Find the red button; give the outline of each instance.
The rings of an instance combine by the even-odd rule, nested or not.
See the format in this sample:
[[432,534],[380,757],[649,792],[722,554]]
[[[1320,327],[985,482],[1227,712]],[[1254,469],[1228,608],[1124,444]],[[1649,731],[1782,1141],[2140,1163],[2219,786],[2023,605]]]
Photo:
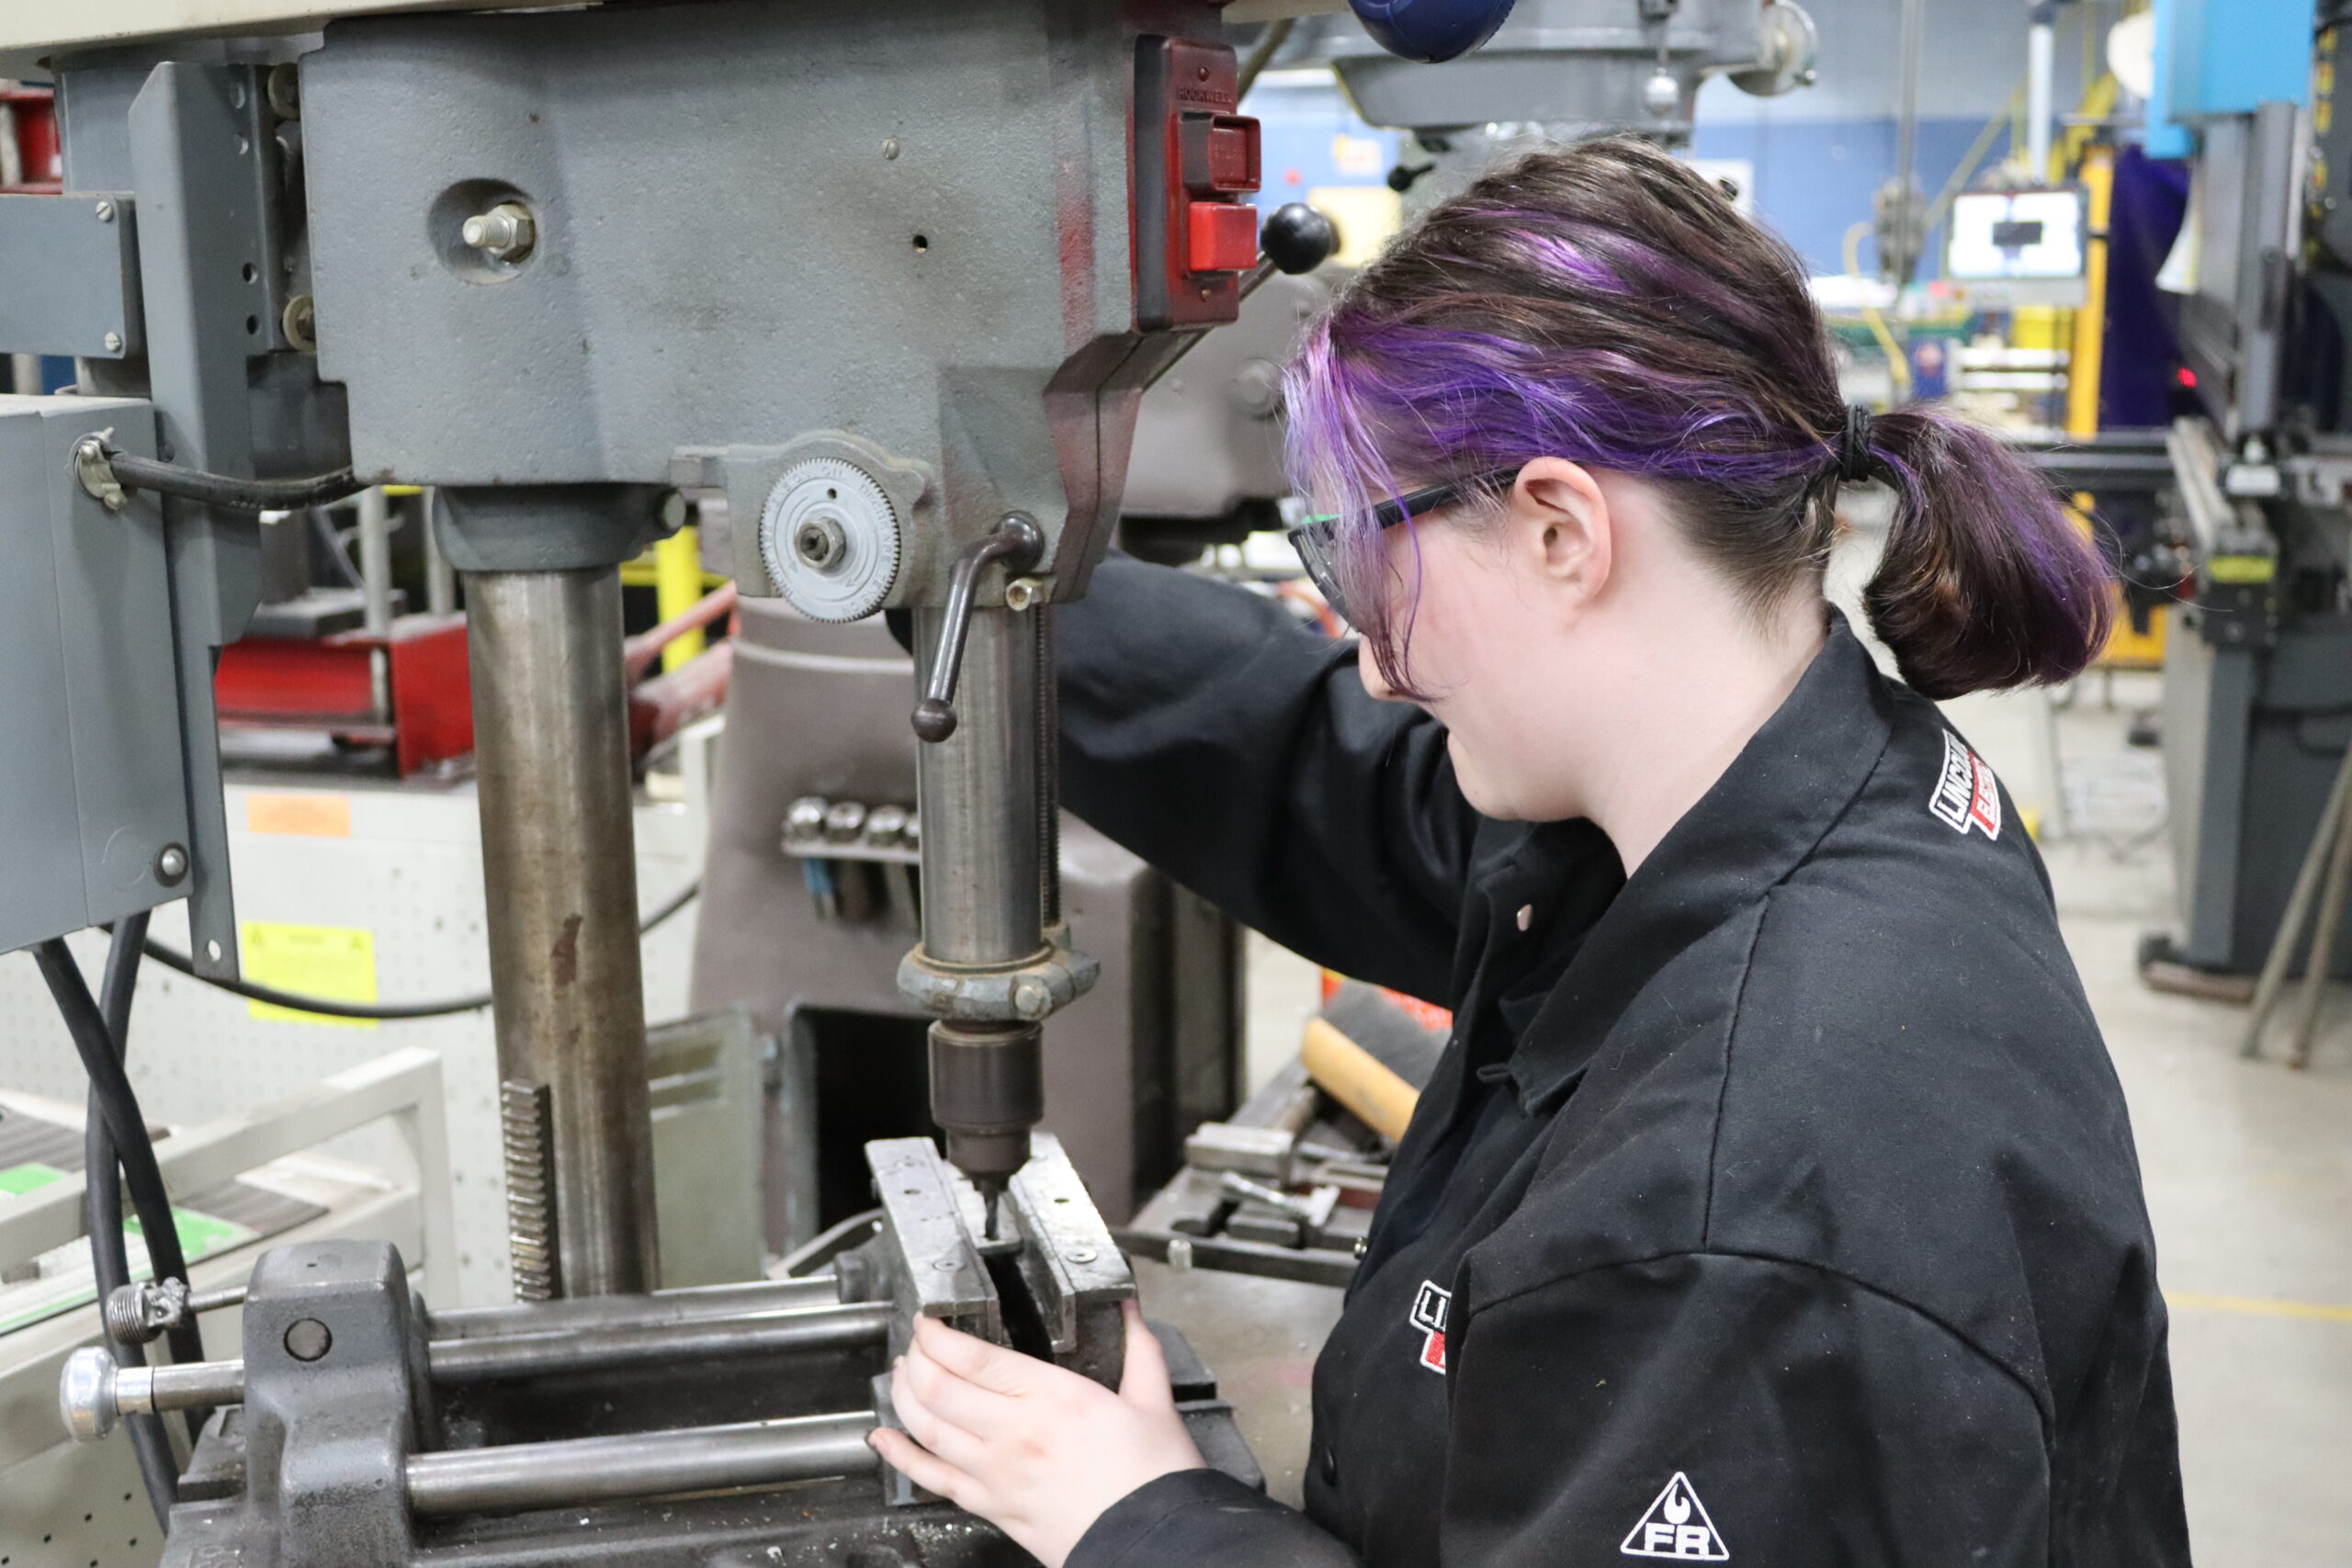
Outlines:
[[1255,265],[1258,256],[1258,215],[1255,207],[1248,204],[1195,201],[1189,204],[1188,240],[1188,268],[1191,273],[1244,272]]

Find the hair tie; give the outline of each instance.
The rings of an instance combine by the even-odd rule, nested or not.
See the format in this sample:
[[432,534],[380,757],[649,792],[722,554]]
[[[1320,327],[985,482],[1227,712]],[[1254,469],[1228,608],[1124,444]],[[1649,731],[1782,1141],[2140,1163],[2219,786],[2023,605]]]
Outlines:
[[1845,424],[1838,457],[1840,481],[1847,483],[1866,483],[1871,477],[1876,459],[1871,447],[1873,417],[1869,410],[1859,404],[1849,404],[1847,409]]

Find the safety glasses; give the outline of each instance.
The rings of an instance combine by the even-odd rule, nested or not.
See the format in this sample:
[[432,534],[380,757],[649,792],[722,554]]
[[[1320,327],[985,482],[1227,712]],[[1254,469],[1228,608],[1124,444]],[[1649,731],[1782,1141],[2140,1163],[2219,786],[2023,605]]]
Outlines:
[[[1442,510],[1478,494],[1498,491],[1515,482],[1520,468],[1510,467],[1417,490],[1376,504],[1370,514],[1375,526],[1382,530]],[[1344,600],[1337,566],[1337,534],[1341,520],[1334,514],[1307,518],[1286,532],[1309,578],[1337,616],[1351,625],[1358,624]]]

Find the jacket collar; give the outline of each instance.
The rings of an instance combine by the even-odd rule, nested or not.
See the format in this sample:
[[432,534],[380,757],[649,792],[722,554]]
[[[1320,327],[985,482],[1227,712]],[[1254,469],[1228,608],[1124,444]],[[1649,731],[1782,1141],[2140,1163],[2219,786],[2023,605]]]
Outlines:
[[[1789,696],[1699,802],[1679,820],[1587,931],[1559,981],[1520,1037],[1510,1060],[1523,1107],[1533,1111],[1577,1081],[1636,995],[1674,957],[1786,878],[1806,859],[1865,784],[1892,736],[1894,697],[1867,650],[1834,610],[1826,643]],[[1489,891],[1490,900],[1514,907],[1553,857],[1539,852],[1521,855]],[[1555,881],[1541,895],[1560,898],[1566,891]],[[1539,830],[1529,849],[1555,835]]]

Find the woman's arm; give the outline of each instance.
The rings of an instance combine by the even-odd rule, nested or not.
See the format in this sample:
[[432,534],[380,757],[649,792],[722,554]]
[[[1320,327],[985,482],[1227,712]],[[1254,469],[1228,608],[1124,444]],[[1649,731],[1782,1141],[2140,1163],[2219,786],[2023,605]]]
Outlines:
[[1441,1561],[1482,1568],[1625,1568],[1643,1560],[1728,1561],[1746,1568],[1807,1568],[1935,1562],[1979,1568],[2046,1568],[2051,1557],[2052,1499],[2043,1416],[2028,1384],[1949,1326],[1867,1285],[1810,1264],[1729,1254],[1693,1252],[1596,1269],[1473,1311],[1450,1369],[1453,1433],[1444,1481]]
[[1323,965],[1443,1002],[1476,817],[1456,786],[1442,728],[1416,707],[1372,699],[1357,679],[1354,648],[1306,630],[1274,602],[1223,583],[1114,555],[1098,568],[1086,598],[1058,610],[1063,799],[1080,818],[1241,920]]

